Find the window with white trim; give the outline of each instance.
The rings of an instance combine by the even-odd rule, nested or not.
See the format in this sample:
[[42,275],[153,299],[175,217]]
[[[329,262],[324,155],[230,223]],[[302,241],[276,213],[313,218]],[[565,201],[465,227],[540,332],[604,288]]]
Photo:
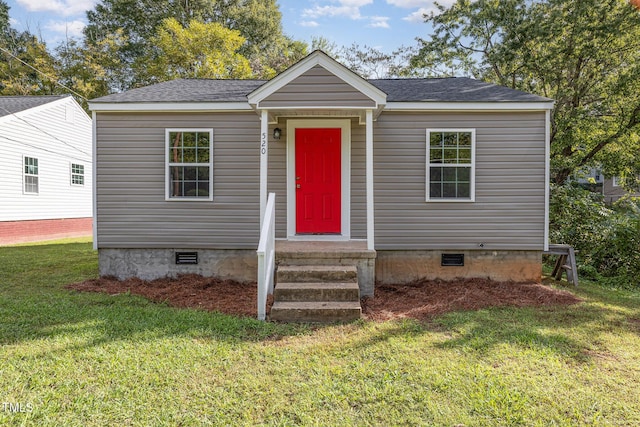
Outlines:
[[179,200],[183,199],[212,200],[213,190],[213,131],[209,129],[166,129],[166,179],[167,183],[166,198]]
[[25,194],[39,194],[39,182],[38,159],[36,158],[24,156],[24,176],[23,180],[24,184],[24,190],[23,190]]
[[427,148],[426,197],[427,201],[475,201],[475,129],[427,129]]
[[612,186],[615,187],[619,187],[620,185],[621,178],[618,176],[613,176],[612,182]]
[[76,164],[72,163],[71,166],[71,184],[74,185],[83,186],[84,184],[84,165],[80,164]]

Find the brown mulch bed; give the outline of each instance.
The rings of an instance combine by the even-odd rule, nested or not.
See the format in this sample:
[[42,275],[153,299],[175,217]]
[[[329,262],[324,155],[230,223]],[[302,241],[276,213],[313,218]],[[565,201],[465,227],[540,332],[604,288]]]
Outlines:
[[[539,283],[501,283],[483,279],[461,279],[456,281],[443,281],[423,280],[404,285],[377,285],[375,292],[375,297],[362,299],[363,316],[369,320],[382,321],[403,318],[423,320],[451,311],[464,310],[476,310],[484,308],[500,306],[528,307],[537,306],[569,305],[582,301],[568,291],[556,289]],[[137,279],[120,280],[110,277],[95,279],[67,286],[67,288],[79,291],[100,292],[115,295],[127,292],[145,297],[156,302],[164,302],[175,307],[187,307],[221,312],[226,314],[255,317],[257,302],[256,283],[246,284],[195,275],[183,275],[176,278],[166,278],[149,281]]]
[[459,279],[455,281],[420,280],[404,285],[377,285],[374,299],[363,299],[363,313],[369,320],[382,321],[401,318],[411,318],[422,320],[451,311],[470,310],[478,310],[491,307],[532,307],[576,304],[582,300],[568,291],[556,289],[539,283],[524,283],[496,282],[486,279]]

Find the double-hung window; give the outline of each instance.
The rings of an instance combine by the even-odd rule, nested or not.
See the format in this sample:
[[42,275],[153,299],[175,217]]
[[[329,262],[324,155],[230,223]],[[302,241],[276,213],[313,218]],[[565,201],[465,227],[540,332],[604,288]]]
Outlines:
[[27,194],[39,194],[39,180],[38,159],[36,158],[24,156],[24,175],[23,173],[24,193]]
[[71,166],[71,183],[72,185],[76,185],[83,186],[84,184],[84,165],[80,164],[76,164],[72,163]]
[[213,194],[213,131],[209,129],[166,129],[166,200],[182,200],[186,199],[197,200],[212,200]]
[[475,129],[427,129],[427,143],[426,200],[431,201],[475,201]]

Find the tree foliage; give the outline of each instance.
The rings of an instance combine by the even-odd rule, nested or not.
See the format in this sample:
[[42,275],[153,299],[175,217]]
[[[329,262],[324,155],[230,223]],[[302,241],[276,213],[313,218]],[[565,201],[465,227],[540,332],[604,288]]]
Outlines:
[[169,18],[163,22],[156,35],[151,39],[156,51],[148,61],[149,79],[157,81],[179,78],[213,78],[217,79],[234,78],[250,78],[252,73],[249,62],[245,57],[237,52],[245,41],[238,31],[228,29],[217,23],[203,23],[193,19],[185,29],[175,18]]
[[579,272],[582,277],[590,277],[602,283],[621,287],[640,288],[640,215],[640,200],[628,198],[622,199],[613,206],[605,206],[602,195],[589,191],[574,183],[569,183],[561,186],[556,185],[552,186],[550,205],[550,237],[553,242],[571,244],[578,252]]
[[172,18],[184,28],[190,27],[190,22],[195,21],[205,24],[217,24],[227,29],[236,31],[245,39],[236,52],[248,59],[254,75],[258,77],[270,76],[290,65],[304,55],[304,45],[293,41],[283,35],[281,24],[281,14],[275,0],[103,0],[92,10],[87,13],[89,23],[85,29],[85,44],[89,46],[97,44],[119,32],[126,42],[117,48],[118,66],[113,70],[113,74],[121,76],[120,80],[114,80],[112,90],[119,91],[149,83],[158,77],[158,69],[152,77],[147,72],[154,49],[154,43],[164,36],[159,33],[168,29],[163,26],[166,19]]
[[0,0],[0,95],[25,95],[32,94],[43,95],[56,93],[56,86],[53,79],[46,76],[55,76],[55,61],[48,51],[45,44],[41,42],[33,35],[28,32],[20,32],[10,27],[9,8],[5,2]]
[[634,175],[640,172],[639,140],[640,120],[640,13],[625,0],[542,0],[538,1],[522,0],[459,0],[448,8],[440,6],[440,13],[427,16],[425,21],[433,26],[433,35],[420,41],[420,50],[411,60],[411,68],[441,75],[454,75],[460,73],[551,98],[556,101],[552,116],[551,142],[553,175],[556,182],[562,183],[574,172],[585,167],[599,164],[607,175]]
[[409,76],[415,74],[410,68],[406,66],[410,58],[414,52],[411,48],[402,46],[389,54],[381,50],[367,45],[361,46],[355,43],[350,46],[343,46],[338,48],[336,44],[323,37],[313,37],[311,45],[312,50],[320,49],[356,73],[365,78],[388,78]]

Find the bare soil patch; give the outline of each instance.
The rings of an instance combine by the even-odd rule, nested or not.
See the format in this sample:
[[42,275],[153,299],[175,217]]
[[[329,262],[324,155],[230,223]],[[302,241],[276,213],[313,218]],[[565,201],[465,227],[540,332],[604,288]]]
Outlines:
[[[579,303],[581,300],[568,291],[556,289],[539,283],[501,283],[483,279],[461,279],[456,281],[444,281],[422,280],[403,285],[380,285],[376,287],[376,294],[374,298],[365,298],[362,302],[364,318],[376,321],[383,321],[402,318],[410,318],[424,320],[450,311],[479,309],[500,306],[513,306],[517,307],[565,305]],[[193,275],[183,275],[176,278],[166,278],[149,281],[134,279],[120,280],[110,277],[95,279],[67,286],[68,289],[80,291],[99,292],[115,295],[126,293],[143,296],[154,302],[163,302],[175,307],[187,307],[219,312],[231,315],[255,317],[257,313],[257,295],[255,283],[240,283],[230,280],[224,280]]]

